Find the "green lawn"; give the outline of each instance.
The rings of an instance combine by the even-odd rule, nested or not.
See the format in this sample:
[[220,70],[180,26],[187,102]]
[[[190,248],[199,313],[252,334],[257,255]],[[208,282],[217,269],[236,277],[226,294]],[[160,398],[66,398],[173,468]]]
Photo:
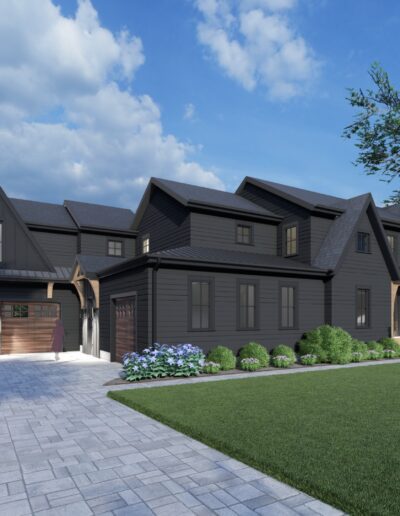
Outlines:
[[400,365],[387,365],[257,378],[114,392],[108,393],[111,397],[260,470],[290,484],[351,514],[400,514]]

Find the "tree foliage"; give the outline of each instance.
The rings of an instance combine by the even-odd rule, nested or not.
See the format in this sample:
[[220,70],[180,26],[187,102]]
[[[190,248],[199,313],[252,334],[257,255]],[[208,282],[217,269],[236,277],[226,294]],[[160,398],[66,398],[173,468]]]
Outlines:
[[[369,74],[374,84],[373,89],[350,89],[347,99],[352,107],[359,108],[353,123],[346,127],[343,133],[344,137],[357,139],[356,146],[360,151],[354,164],[363,167],[368,175],[380,174],[383,181],[391,182],[395,178],[400,177],[400,92],[393,87],[387,73],[378,63],[374,63],[371,67]],[[395,190],[385,204],[400,204],[400,190]]]

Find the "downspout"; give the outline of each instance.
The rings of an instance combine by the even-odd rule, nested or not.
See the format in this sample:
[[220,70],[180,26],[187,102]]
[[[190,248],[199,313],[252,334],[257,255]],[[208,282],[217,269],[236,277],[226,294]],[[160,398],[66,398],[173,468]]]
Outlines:
[[151,344],[157,343],[157,272],[160,266],[161,262],[161,258],[159,256],[152,270],[152,340]]

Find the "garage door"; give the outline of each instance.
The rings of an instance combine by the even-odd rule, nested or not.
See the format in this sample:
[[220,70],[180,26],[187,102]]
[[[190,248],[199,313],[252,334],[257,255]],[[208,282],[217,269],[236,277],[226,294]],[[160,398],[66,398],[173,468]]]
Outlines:
[[52,303],[14,303],[5,302],[0,303],[1,311],[1,354],[48,352],[52,350],[52,335],[56,322],[60,314],[60,308],[58,304]]
[[120,362],[125,353],[132,352],[136,350],[135,326],[136,322],[136,308],[135,297],[125,297],[123,298],[119,298],[115,300],[115,324],[116,360]]

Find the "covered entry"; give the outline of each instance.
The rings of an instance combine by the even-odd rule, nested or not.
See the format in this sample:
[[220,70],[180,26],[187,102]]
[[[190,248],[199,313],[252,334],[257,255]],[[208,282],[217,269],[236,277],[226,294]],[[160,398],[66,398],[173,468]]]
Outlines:
[[115,314],[114,318],[115,324],[115,360],[121,363],[123,355],[130,352],[136,351],[136,296],[127,295],[127,296],[114,298],[114,306]]
[[52,335],[57,320],[60,316],[60,306],[56,303],[40,303],[22,302],[4,302],[0,303],[1,325],[1,345],[0,350],[1,354],[48,352],[52,351]]

